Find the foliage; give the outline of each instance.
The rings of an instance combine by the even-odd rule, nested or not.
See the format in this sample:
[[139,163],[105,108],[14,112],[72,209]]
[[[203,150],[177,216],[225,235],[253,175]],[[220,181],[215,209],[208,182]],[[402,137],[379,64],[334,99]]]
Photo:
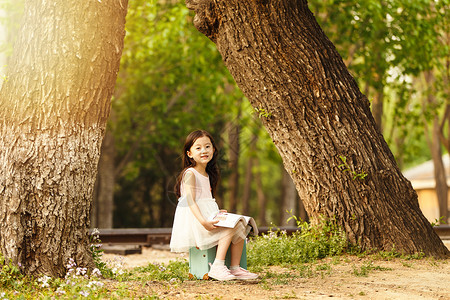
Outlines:
[[[204,128],[212,132],[223,150],[220,159],[222,171],[221,194],[226,200],[228,175],[227,162],[229,150],[226,135],[230,123],[238,123],[241,127],[241,147],[239,173],[244,175],[248,158],[255,158],[257,162],[252,171],[261,173],[262,187],[252,182],[252,192],[262,188],[268,199],[280,199],[281,160],[273,143],[257,117],[270,119],[270,113],[260,108],[253,109],[230,77],[214,44],[197,31],[193,25],[193,13],[186,8],[184,1],[130,1],[126,27],[127,32],[119,76],[113,101],[109,129],[114,136],[116,157],[115,166],[121,166],[116,171],[114,227],[149,227],[170,226],[176,201],[172,188],[180,166],[179,150],[186,134],[193,129]],[[448,96],[445,83],[447,62],[449,57],[448,21],[449,1],[430,1],[370,0],[360,1],[310,0],[309,5],[320,25],[338,50],[363,91],[372,100],[378,92],[384,95],[383,133],[400,166],[405,168],[427,160],[430,156],[424,133],[424,123],[437,115],[441,116]],[[9,32],[8,49],[13,44],[23,7],[23,1],[3,0],[0,4],[8,14],[2,20]],[[268,221],[275,221],[280,213],[278,201],[270,200],[267,204]],[[424,85],[421,79],[425,71],[432,71],[436,79],[432,86]],[[426,105],[423,100],[430,94],[437,95],[437,105]],[[256,197],[252,195],[251,214],[257,212]],[[259,139],[254,150],[249,146],[255,135]],[[239,192],[241,197],[244,181],[241,175]]]
[[5,263],[2,256],[2,269],[0,273],[1,295],[1,299],[30,299],[58,297],[65,297],[72,298],[87,297],[91,299],[100,299],[106,296],[107,292],[101,279],[101,274],[98,269],[94,269],[91,273],[86,268],[78,267],[73,259],[70,259],[67,266],[67,272],[64,278],[54,278],[44,275],[37,278],[23,275],[19,268],[9,263]]
[[255,110],[258,114],[259,118],[263,117],[265,118],[269,118],[273,115],[271,113],[266,111],[265,109],[261,108],[255,108]]
[[186,7],[183,1],[174,1],[168,2],[139,0],[130,2],[126,26],[127,33],[116,92],[112,107],[113,111],[110,127],[115,139],[115,146],[119,165],[124,161],[124,168],[117,171],[118,184],[115,196],[116,211],[114,227],[145,227],[170,226],[176,201],[172,188],[181,166],[179,156],[183,141],[189,131],[199,128],[203,128],[211,132],[219,145],[222,145],[222,138],[227,120],[234,119],[236,99],[242,98],[242,94],[235,86],[231,77],[221,61],[221,56],[210,41],[198,32],[192,24],[193,16]]
[[367,176],[368,175],[364,170],[359,173],[358,173],[354,170],[348,165],[347,160],[345,156],[339,156],[342,162],[343,163],[339,165],[338,168],[342,169],[343,172],[348,172],[352,174],[352,178],[353,180],[357,179],[364,180]]
[[183,260],[175,260],[177,261],[172,261],[167,265],[163,263],[151,263],[144,267],[135,268],[131,275],[125,279],[130,280],[147,281],[152,280],[169,281],[171,283],[182,282],[189,279],[189,265],[187,261]]
[[[369,99],[383,95],[383,133],[401,168],[412,166],[431,158],[424,132],[424,125],[436,115],[442,113],[448,94],[445,90],[445,83],[448,79],[447,62],[450,56],[448,34],[449,24],[448,19],[449,1],[406,1],[393,0],[337,1],[331,0],[321,1],[311,0],[309,4],[322,28],[341,54],[349,69]],[[433,86],[424,86],[419,79],[427,71],[432,71],[436,79]],[[439,104],[429,106],[423,101],[431,91],[437,98]]]
[[314,226],[294,216],[291,217],[296,220],[299,230],[294,232],[289,236],[286,231],[277,230],[275,231],[270,230],[268,234],[264,234],[253,239],[249,242],[248,255],[249,265],[256,266],[280,265],[306,263],[310,262],[330,256],[340,255],[350,248],[343,230],[337,226],[333,220],[323,221],[320,225]]
[[101,248],[102,244],[101,241],[99,237],[99,232],[97,228],[94,228],[90,236],[90,243],[89,248],[95,264],[97,269],[99,269],[100,272],[104,277],[109,278],[113,278],[115,274],[114,273],[113,269],[109,268],[106,262],[102,260],[103,255],[105,251]]
[[431,221],[431,226],[434,227],[439,225],[440,224],[446,224],[445,219],[444,221],[444,216],[442,216],[438,219],[435,219],[432,223]]
[[368,276],[369,272],[373,270],[382,271],[389,271],[393,269],[391,268],[383,267],[374,265],[373,261],[369,261],[367,262],[358,268],[356,267],[353,268],[353,273],[355,276],[364,277]]

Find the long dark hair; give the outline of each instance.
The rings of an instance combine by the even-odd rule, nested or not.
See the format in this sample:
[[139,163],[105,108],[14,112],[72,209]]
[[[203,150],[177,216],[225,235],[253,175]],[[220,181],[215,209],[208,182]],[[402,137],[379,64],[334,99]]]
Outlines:
[[211,187],[211,191],[213,196],[214,197],[219,179],[220,179],[220,173],[219,169],[217,165],[218,151],[213,138],[211,134],[204,130],[198,130],[191,132],[187,137],[183,149],[182,158],[182,162],[183,168],[182,172],[178,175],[175,187],[175,193],[180,198],[181,194],[180,188],[183,175],[186,169],[191,167],[195,167],[196,163],[193,159],[188,156],[187,153],[198,138],[204,137],[208,137],[212,144],[214,150],[213,157],[208,163],[206,167],[206,171],[209,177]]

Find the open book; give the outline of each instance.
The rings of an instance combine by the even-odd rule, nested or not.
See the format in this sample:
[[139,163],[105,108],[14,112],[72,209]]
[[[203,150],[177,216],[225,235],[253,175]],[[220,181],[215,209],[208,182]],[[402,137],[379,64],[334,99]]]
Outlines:
[[252,217],[235,214],[227,212],[223,212],[221,211],[216,214],[214,214],[208,219],[211,220],[219,220],[219,222],[213,225],[220,227],[234,228],[239,221],[241,220],[243,221],[245,225],[250,225],[252,228],[252,234],[255,236],[259,235],[258,234],[258,229],[255,221]]

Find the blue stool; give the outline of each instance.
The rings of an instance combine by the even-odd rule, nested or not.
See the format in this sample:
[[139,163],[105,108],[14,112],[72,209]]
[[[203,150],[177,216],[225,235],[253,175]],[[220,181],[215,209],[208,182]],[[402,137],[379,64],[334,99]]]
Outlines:
[[[201,250],[196,247],[189,248],[189,279],[202,279],[206,280],[209,279],[208,273],[210,269],[209,263],[213,264],[216,254],[217,247],[213,247],[205,250]],[[245,269],[247,269],[246,241],[244,245],[240,262],[240,266]],[[228,249],[225,260],[225,264],[229,269],[231,262],[231,253],[230,249]]]

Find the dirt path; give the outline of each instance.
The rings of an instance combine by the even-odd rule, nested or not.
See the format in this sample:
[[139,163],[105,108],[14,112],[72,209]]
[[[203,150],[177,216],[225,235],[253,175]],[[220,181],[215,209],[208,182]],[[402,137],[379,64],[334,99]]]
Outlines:
[[[312,265],[305,265],[296,270],[278,267],[270,267],[259,272],[263,278],[260,280],[249,282],[242,281],[224,282],[198,280],[172,284],[163,282],[150,282],[140,287],[142,295],[157,296],[162,299],[311,299],[322,299],[326,298],[345,299],[450,299],[450,259],[438,261],[432,259],[412,260],[377,260],[352,256],[347,256],[337,259],[327,259]],[[186,255],[173,254],[168,251],[145,248],[142,254],[128,255],[123,257],[124,267],[129,268],[146,265],[153,262],[167,263],[171,260],[180,259],[187,259]],[[110,260],[119,259],[116,255],[104,254],[104,260]]]

